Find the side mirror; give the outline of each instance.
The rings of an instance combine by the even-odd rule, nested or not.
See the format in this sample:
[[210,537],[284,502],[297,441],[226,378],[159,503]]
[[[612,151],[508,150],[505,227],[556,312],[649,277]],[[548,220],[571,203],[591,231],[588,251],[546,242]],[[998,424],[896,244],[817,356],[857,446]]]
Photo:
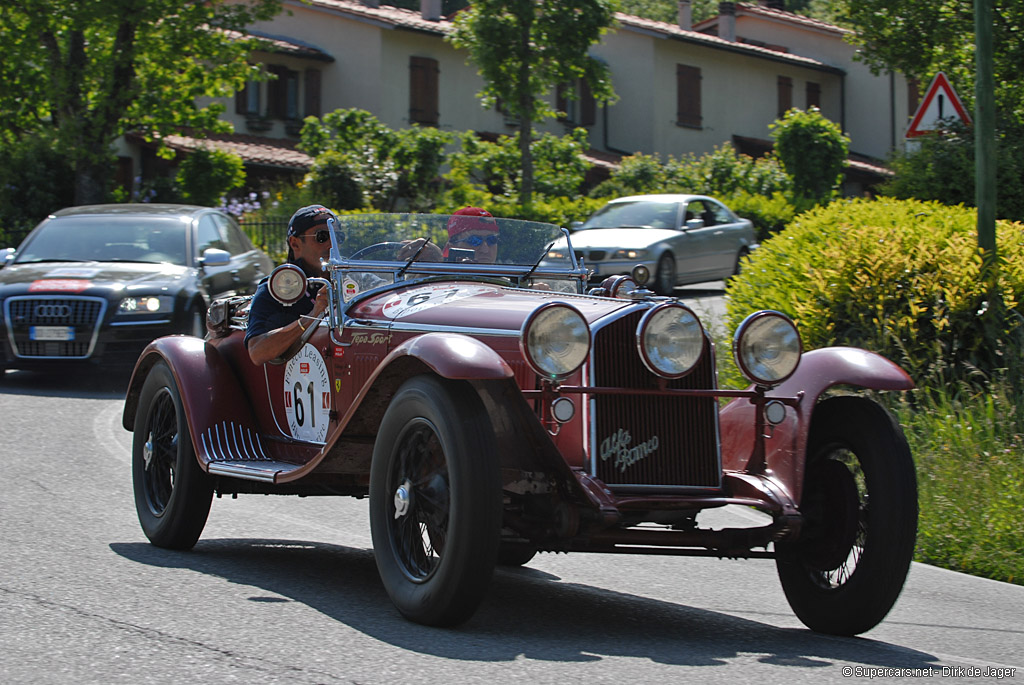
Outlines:
[[231,254],[227,251],[215,248],[209,248],[203,252],[203,254],[199,261],[200,267],[215,266],[221,266],[229,264],[231,260]]
[[2,268],[13,261],[16,255],[16,248],[5,248],[0,251],[0,268]]
[[581,221],[572,221],[569,225],[569,230],[574,230],[578,229],[583,226],[583,222]]
[[701,219],[691,219],[687,220],[684,228],[687,230],[699,229],[704,227],[704,221]]

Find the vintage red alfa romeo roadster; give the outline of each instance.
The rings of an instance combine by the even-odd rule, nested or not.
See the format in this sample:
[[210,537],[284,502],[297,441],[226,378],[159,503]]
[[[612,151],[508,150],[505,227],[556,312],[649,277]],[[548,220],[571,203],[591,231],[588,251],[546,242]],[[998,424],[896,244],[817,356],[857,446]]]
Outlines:
[[[203,531],[213,494],[368,495],[375,558],[383,584],[398,610],[412,621],[447,626],[469,619],[485,596],[496,564],[525,564],[539,551],[690,555],[774,558],[786,597],[799,618],[814,631],[850,635],[869,630],[886,616],[902,589],[914,549],[917,515],[915,469],[904,435],[887,411],[858,390],[906,390],[913,382],[901,368],[870,351],[836,347],[803,352],[796,325],[779,311],[752,312],[735,333],[732,353],[751,386],[741,390],[718,389],[715,344],[692,310],[680,301],[647,291],[643,267],[587,291],[588,269],[573,252],[569,231],[545,224],[492,218],[492,238],[475,249],[446,249],[445,261],[398,257],[411,239],[426,238],[443,247],[449,216],[408,214],[351,216],[329,220],[332,248],[321,278],[307,279],[329,289],[331,306],[290,351],[266,365],[253,365],[243,343],[250,298],[218,300],[209,308],[206,339],[175,335],[155,340],[139,357],[127,395],[122,424],[134,433],[132,467],[138,515],[147,538],[160,547],[189,550]],[[763,525],[717,529],[701,525],[700,513],[731,504],[765,513]],[[268,288],[281,303],[292,301],[310,285],[301,270],[284,264],[271,275]]]

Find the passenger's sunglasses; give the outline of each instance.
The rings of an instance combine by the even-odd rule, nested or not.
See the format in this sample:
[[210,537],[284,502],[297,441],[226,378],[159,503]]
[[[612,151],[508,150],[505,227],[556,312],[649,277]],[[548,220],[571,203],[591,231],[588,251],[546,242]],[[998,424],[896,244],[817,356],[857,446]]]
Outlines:
[[317,243],[327,243],[330,239],[330,232],[326,229],[321,229],[312,234],[307,233],[297,237],[303,238],[314,237]]
[[494,246],[498,244],[500,235],[492,234],[485,237],[475,235],[460,239],[452,239],[450,242],[457,244],[465,244],[474,247],[479,247],[485,242],[490,246]]

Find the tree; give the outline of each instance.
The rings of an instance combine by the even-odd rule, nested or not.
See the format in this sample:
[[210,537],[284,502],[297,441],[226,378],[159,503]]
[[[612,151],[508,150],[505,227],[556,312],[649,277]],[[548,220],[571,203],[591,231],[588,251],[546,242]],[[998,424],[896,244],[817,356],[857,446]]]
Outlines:
[[223,196],[244,184],[246,177],[243,160],[240,156],[213,148],[199,148],[185,158],[179,166],[176,181],[183,201],[193,204],[210,206],[218,204]]
[[448,38],[457,48],[469,50],[469,60],[476,65],[486,84],[480,95],[485,106],[493,106],[497,100],[505,112],[519,120],[519,142],[522,170],[519,190],[521,203],[528,206],[532,200],[534,181],[531,148],[533,122],[557,115],[546,98],[553,88],[583,79],[589,86],[596,102],[607,102],[614,99],[608,68],[605,64],[588,56],[588,48],[597,42],[614,20],[614,0],[477,0],[456,18],[454,31]]
[[[941,2],[921,2],[917,0],[842,0],[849,20],[857,31],[850,38],[861,49],[860,58],[877,73],[884,70],[896,70],[927,84],[936,71],[945,72],[970,109],[973,103],[974,65],[974,27],[973,0],[945,0]],[[993,0],[993,68],[995,85],[996,111],[1016,125],[1024,124],[1024,74],[1019,67],[1024,61],[1024,41],[1020,37],[1024,27],[1024,0]]]
[[849,150],[849,139],[842,132],[838,125],[821,115],[816,107],[805,112],[798,109],[791,109],[779,120],[770,125],[771,135],[775,142],[774,153],[793,182],[793,193],[801,198],[821,202],[827,201],[842,179],[842,172]]
[[279,10],[280,0],[259,0],[230,4],[225,0],[24,0],[0,6],[0,43],[5,47],[0,72],[0,144],[6,148],[26,138],[42,134],[53,138],[55,147],[68,159],[74,171],[76,204],[104,201],[112,174],[113,143],[125,133],[134,130],[153,140],[188,126],[201,131],[224,132],[231,126],[218,118],[224,107],[218,103],[200,107],[196,98],[226,96],[260,73],[258,67],[247,65],[246,58],[260,43],[239,33],[252,21],[272,18]]

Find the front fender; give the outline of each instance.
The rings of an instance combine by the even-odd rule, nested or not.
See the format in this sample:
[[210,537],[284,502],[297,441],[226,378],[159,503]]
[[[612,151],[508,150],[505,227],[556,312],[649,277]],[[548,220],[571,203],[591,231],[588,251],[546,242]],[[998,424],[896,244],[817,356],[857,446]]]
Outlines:
[[225,423],[252,431],[256,430],[256,423],[245,392],[233,370],[216,347],[201,339],[189,336],[169,336],[155,340],[147,346],[139,358],[129,383],[121,424],[128,430],[133,430],[142,387],[149,372],[156,363],[164,361],[170,369],[180,392],[182,406],[199,461],[205,466],[209,459],[203,448],[202,434],[212,428]]
[[378,372],[388,367],[392,362],[401,357],[412,357],[419,360],[440,376],[450,379],[469,380],[487,380],[513,378],[514,373],[510,366],[493,349],[476,339],[466,335],[451,333],[428,333],[406,340],[391,351],[381,364]]
[[[828,347],[804,353],[796,371],[789,379],[767,393],[767,397],[799,397],[799,401],[787,410],[786,420],[768,431],[769,437],[765,439],[765,462],[774,479],[799,504],[801,494],[807,443],[812,415],[819,398],[830,388],[842,385],[882,391],[909,390],[915,387],[911,378],[902,368],[878,354],[857,348],[845,347]],[[748,399],[739,398],[726,405],[720,413],[723,465],[728,470],[745,471],[755,447],[755,406]]]

